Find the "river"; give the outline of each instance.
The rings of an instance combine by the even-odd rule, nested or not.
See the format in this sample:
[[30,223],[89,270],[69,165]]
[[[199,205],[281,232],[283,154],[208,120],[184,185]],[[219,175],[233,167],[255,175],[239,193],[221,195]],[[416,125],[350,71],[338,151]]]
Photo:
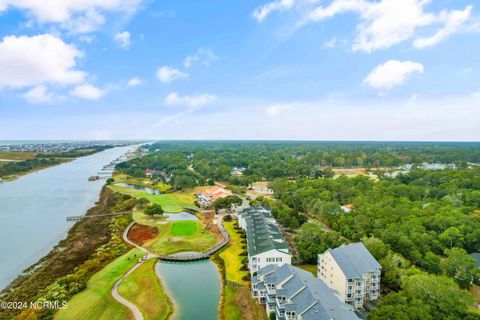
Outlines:
[[0,182],[0,289],[3,288],[26,268],[37,261],[51,250],[60,240],[64,238],[73,223],[65,221],[67,216],[84,215],[88,209],[92,207],[98,199],[100,191],[106,180],[89,182],[88,177],[97,174],[106,165],[134,148],[134,146],[112,148],[89,156],[79,158],[70,162],[31,173],[9,182]]
[[174,263],[158,262],[156,266],[156,272],[160,277],[171,299],[174,301],[175,309],[173,317],[174,320],[208,320],[217,319],[218,315],[218,306],[220,298],[220,288],[221,279],[217,268],[211,260],[203,260],[202,261],[183,263]]

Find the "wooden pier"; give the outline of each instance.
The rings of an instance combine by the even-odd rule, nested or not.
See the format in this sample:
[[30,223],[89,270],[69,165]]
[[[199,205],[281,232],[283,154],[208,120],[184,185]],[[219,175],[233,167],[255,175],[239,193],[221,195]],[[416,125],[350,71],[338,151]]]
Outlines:
[[96,215],[92,215],[74,216],[70,216],[66,218],[66,221],[79,221],[84,219],[95,218],[99,218],[112,216],[123,215],[129,214],[131,212],[121,212],[117,213],[106,214]]

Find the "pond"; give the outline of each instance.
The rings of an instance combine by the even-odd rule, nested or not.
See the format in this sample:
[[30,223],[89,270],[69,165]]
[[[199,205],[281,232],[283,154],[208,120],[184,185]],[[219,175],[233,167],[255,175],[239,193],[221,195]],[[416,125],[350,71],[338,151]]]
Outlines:
[[219,272],[217,268],[213,262],[209,260],[202,260],[202,261],[182,263],[176,263],[158,262],[156,265],[156,271],[174,304],[175,308],[173,320],[208,320],[217,319],[218,315],[218,307],[220,298],[221,280]]
[[178,213],[165,213],[164,215],[168,217],[166,220],[169,221],[198,221],[199,219],[194,215],[187,212],[182,212]]
[[146,192],[153,195],[157,195],[162,194],[162,192],[158,190],[144,186],[132,184],[122,183],[117,183],[114,185],[118,186],[132,189],[137,190],[145,191]]

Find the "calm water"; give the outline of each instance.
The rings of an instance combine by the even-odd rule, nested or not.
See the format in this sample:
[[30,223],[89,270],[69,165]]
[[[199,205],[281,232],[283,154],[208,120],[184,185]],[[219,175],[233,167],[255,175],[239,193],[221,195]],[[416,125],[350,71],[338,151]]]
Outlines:
[[49,252],[58,241],[64,238],[73,223],[65,221],[67,216],[83,215],[97,200],[105,180],[89,182],[87,177],[98,174],[102,167],[135,147],[132,146],[109,149],[93,155],[80,158],[68,163],[38,171],[21,177],[11,182],[0,182],[0,288],[4,287],[27,267]]
[[198,221],[199,219],[194,215],[187,212],[182,212],[178,213],[165,213],[164,215],[168,217],[166,220],[169,221]]
[[175,306],[174,320],[210,320],[217,319],[218,313],[218,307],[220,296],[220,275],[214,263],[209,260],[202,260],[204,261],[185,263],[169,263],[159,262],[156,266],[156,270],[168,292],[169,296],[174,300]]
[[121,183],[115,183],[115,185],[122,187],[128,188],[136,190],[141,190],[153,195],[157,195],[163,193],[158,190],[151,188],[143,186],[133,184]]

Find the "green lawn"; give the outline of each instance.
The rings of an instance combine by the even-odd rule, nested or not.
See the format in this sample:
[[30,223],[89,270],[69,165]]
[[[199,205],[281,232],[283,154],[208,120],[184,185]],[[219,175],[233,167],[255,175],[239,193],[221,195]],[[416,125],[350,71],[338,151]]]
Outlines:
[[317,274],[317,265],[312,265],[307,264],[303,265],[296,265],[296,267],[303,269],[303,270],[311,272],[316,278]]
[[111,293],[111,289],[116,281],[122,277],[129,269],[133,267],[140,257],[143,255],[141,251],[135,249],[128,252],[115,260],[98,272],[88,281],[87,288],[68,301],[68,307],[63,310],[59,310],[55,315],[55,319],[70,320],[86,319],[101,320],[117,320],[133,319],[133,316],[128,309],[112,298]]
[[115,191],[133,196],[139,198],[145,198],[151,202],[157,204],[161,205],[164,211],[168,213],[176,213],[184,211],[183,207],[195,207],[195,198],[193,190],[187,191],[181,191],[177,192],[158,195],[151,195],[144,191],[131,189],[129,188],[112,185],[111,184],[110,188]]
[[123,297],[137,306],[142,313],[145,320],[157,320],[168,319],[173,310],[170,300],[162,286],[159,279],[156,274],[154,269],[156,261],[155,259],[151,259],[139,267],[130,275],[125,279],[119,287],[119,294]]
[[235,231],[234,227],[234,222],[224,222],[224,225],[229,234],[230,234],[231,240],[228,247],[219,255],[225,261],[226,278],[227,280],[236,282],[242,284],[249,285],[249,282],[242,280],[242,277],[248,275],[248,271],[240,271],[242,264],[241,262],[244,257],[239,256],[244,249],[242,249],[242,246],[240,234]]
[[156,225],[159,231],[158,237],[146,243],[145,247],[157,254],[170,254],[185,251],[193,251],[202,252],[215,245],[216,239],[214,234],[204,230],[203,224],[199,221],[176,221],[174,222],[169,222],[164,224]]
[[193,221],[178,221],[172,225],[171,233],[174,235],[179,236],[186,236],[193,235],[197,230],[197,222]]

